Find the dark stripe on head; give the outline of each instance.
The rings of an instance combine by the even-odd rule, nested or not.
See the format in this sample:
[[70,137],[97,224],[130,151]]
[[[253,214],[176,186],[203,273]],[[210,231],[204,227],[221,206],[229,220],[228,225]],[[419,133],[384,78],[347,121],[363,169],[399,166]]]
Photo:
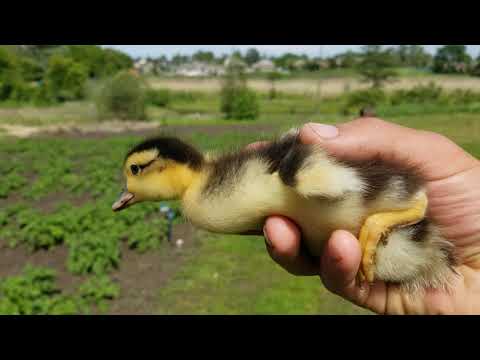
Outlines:
[[176,161],[176,162],[189,165],[192,169],[199,169],[202,165],[204,160],[203,155],[190,145],[176,138],[170,137],[158,137],[156,138],[148,139],[132,148],[127,154],[126,159],[134,153],[151,150],[158,150],[159,156],[168,159]]

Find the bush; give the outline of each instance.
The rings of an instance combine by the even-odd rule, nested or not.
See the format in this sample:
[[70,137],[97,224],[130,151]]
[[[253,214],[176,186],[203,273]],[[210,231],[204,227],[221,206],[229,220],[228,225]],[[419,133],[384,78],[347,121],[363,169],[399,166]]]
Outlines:
[[387,96],[384,91],[379,88],[371,88],[369,89],[356,91],[352,92],[347,95],[346,103],[344,108],[344,112],[348,114],[354,112],[358,113],[359,109],[367,107],[370,108],[374,108],[379,105],[387,101]]
[[161,107],[165,107],[170,103],[171,99],[171,95],[170,91],[166,89],[156,90],[151,89],[146,92],[146,104]]
[[476,103],[480,103],[480,94],[479,92],[475,92],[469,89],[456,89],[449,94],[447,100],[449,103],[454,104],[462,105]]
[[96,101],[99,114],[102,119],[116,117],[123,120],[146,120],[146,87],[142,80],[136,76],[128,72],[121,72],[111,79],[107,81],[100,93]]
[[231,67],[227,69],[227,73],[221,92],[221,112],[224,113],[227,119],[248,120],[246,119],[253,120],[259,115],[259,105],[256,93],[247,88],[244,74],[242,70],[238,68],[233,68]]
[[408,90],[403,90],[403,89],[395,91],[391,96],[391,103],[394,105],[405,103],[416,103],[433,102],[437,102],[440,100],[444,90],[433,82],[428,83],[430,84],[424,85],[418,85]]
[[240,120],[253,120],[257,118],[259,114],[259,105],[256,93],[249,89],[245,88],[240,90],[235,93],[232,100],[230,112],[227,116],[227,118],[235,119]]
[[170,101],[175,101],[187,103],[191,103],[194,102],[199,99],[205,94],[201,93],[196,93],[188,91],[177,91],[173,92],[170,92]]
[[50,58],[48,66],[46,71],[44,83],[45,89],[52,99],[62,102],[63,101],[80,99],[84,97],[84,88],[88,75],[85,66],[69,58],[59,55],[55,55]]

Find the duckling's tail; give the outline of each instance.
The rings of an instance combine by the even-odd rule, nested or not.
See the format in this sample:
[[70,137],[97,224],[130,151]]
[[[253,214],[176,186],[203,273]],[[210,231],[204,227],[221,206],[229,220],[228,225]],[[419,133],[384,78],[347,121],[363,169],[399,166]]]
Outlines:
[[422,290],[429,288],[440,289],[448,291],[456,273],[454,268],[458,263],[455,253],[454,245],[442,237],[439,230],[426,218],[421,223],[393,231],[384,242],[377,247],[375,277],[380,280],[400,284],[402,288],[410,292]]

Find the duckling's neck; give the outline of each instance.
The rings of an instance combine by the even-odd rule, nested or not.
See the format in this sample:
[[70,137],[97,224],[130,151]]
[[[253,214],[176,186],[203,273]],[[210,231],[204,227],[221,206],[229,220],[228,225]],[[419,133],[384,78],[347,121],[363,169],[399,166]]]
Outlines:
[[180,166],[170,171],[174,172],[171,177],[175,179],[175,183],[173,184],[174,192],[179,199],[183,199],[184,196],[188,189],[193,186],[197,181],[201,174],[201,170],[195,170],[187,166]]

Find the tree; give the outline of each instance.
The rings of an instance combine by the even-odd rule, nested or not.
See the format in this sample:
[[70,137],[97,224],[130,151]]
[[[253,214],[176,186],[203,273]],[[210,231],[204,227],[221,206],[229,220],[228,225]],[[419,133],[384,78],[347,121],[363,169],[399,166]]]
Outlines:
[[468,72],[472,59],[468,53],[465,45],[446,45],[438,50],[434,58],[433,71],[437,73],[455,73]]
[[255,93],[246,86],[246,77],[242,66],[227,66],[227,71],[223,83],[221,91],[221,112],[224,113],[227,119],[236,119],[240,120],[255,119],[259,113],[259,106],[257,97]]
[[68,52],[64,55],[71,58],[76,62],[84,65],[90,78],[99,78],[112,75],[122,70],[128,69],[132,67],[133,63],[132,59],[127,55],[117,50],[111,49],[103,49],[99,46],[95,45],[68,45]]
[[295,63],[296,63],[300,60],[308,60],[308,57],[290,53],[287,53],[273,60],[276,66],[281,68],[291,70],[289,71],[295,70]]
[[8,49],[0,47],[0,101],[9,99],[12,94],[18,86],[20,81],[18,67],[18,60],[16,56]]
[[193,60],[196,61],[208,63],[213,63],[215,60],[215,56],[213,52],[207,51],[197,51],[192,57]]
[[363,58],[358,66],[359,73],[363,76],[365,81],[371,83],[373,88],[379,88],[383,87],[385,83],[396,77],[397,75],[394,69],[395,63],[391,50],[383,50],[381,45],[367,45],[363,47]]
[[273,71],[274,72],[270,72],[267,74],[267,78],[270,82],[270,86],[269,97],[270,99],[274,99],[275,98],[277,94],[275,86],[277,79],[278,81],[281,77],[281,75],[279,72]]
[[73,100],[82,98],[84,94],[84,86],[88,76],[87,68],[82,64],[74,61],[73,59],[59,55],[53,55],[50,60],[45,76],[45,80],[44,84],[46,91],[50,97],[57,101]]
[[173,56],[171,60],[172,65],[177,66],[182,65],[186,63],[190,60],[188,56],[177,54]]
[[472,71],[472,75],[476,76],[480,76],[480,54],[476,60],[476,65],[474,67]]
[[313,72],[321,70],[320,69],[320,65],[318,61],[311,59],[313,60],[310,60],[306,61],[303,67],[303,69],[309,72]]
[[350,50],[346,52],[337,56],[337,58],[339,62],[340,67],[345,68],[352,68],[356,66],[359,61],[359,54]]
[[428,53],[425,50],[422,45],[400,45],[396,51],[396,55],[398,58],[400,65],[405,66],[409,66],[419,68],[423,68],[427,67],[431,64],[432,60],[432,56]]
[[248,49],[245,56],[245,62],[250,66],[258,62],[261,58],[260,54],[257,49],[253,48],[249,49]]

